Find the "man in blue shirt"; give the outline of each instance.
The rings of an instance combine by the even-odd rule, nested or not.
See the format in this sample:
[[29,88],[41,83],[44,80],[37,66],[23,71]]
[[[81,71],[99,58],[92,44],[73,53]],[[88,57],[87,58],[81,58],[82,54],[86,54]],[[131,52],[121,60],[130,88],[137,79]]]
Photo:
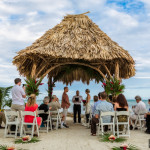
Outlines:
[[[100,103],[98,104],[96,108],[95,115],[92,119],[91,126],[91,135],[95,136],[96,134],[96,124],[99,123],[99,117],[101,112],[108,112],[112,111],[110,112],[114,111],[113,106],[112,104],[106,101],[107,96],[108,95],[104,92],[101,93],[101,98],[102,98]],[[111,120],[111,116],[106,116],[102,118],[104,123],[109,123]],[[105,128],[105,132],[108,128],[108,127],[107,125]]]
[[92,114],[94,117],[96,109],[97,105],[101,102],[101,95],[99,94],[103,93],[101,91],[98,95],[98,97],[96,96],[94,96],[94,105],[92,110]]

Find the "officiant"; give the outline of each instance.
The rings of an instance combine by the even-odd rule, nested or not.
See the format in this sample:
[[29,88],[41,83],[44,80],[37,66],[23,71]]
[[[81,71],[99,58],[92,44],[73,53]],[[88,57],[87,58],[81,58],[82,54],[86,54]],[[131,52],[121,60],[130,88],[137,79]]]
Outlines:
[[80,94],[78,90],[77,89],[76,94],[77,95],[73,96],[72,101],[74,104],[73,108],[74,118],[74,123],[76,123],[76,116],[78,113],[78,123],[81,123],[81,103],[83,99],[81,95],[80,97]]

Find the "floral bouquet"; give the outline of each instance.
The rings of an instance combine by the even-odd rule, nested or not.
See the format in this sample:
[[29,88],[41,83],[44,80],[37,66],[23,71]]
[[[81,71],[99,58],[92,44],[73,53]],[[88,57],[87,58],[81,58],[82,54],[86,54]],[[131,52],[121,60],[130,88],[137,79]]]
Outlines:
[[105,82],[104,81],[102,87],[104,88],[106,93],[108,94],[106,95],[110,95],[111,93],[112,96],[116,96],[124,92],[125,86],[124,85],[120,83],[120,81],[115,78],[111,78],[111,79]]
[[113,135],[111,135],[107,138],[111,141],[117,140],[115,139],[117,138]]
[[10,150],[15,150],[15,147],[13,146],[10,147],[10,146],[5,149]]
[[85,105],[86,101],[86,100],[82,100],[82,101]]
[[38,89],[40,85],[43,85],[45,83],[41,83],[43,79],[44,78],[39,78],[41,79],[37,80],[33,78],[30,78],[25,80],[26,84],[26,92],[29,97],[31,94],[35,94],[37,97],[39,94],[39,89]]
[[22,141],[25,142],[27,142],[31,141],[31,137],[29,135],[27,136],[22,137]]

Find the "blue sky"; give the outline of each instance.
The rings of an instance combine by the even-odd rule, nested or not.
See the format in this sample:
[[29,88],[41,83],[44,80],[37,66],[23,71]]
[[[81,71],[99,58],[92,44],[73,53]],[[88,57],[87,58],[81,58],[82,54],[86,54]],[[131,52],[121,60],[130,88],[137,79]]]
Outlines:
[[[128,50],[136,62],[136,76],[129,79],[123,81],[126,87],[124,94],[129,99],[133,99],[136,94],[140,95],[145,99],[150,98],[150,50],[150,1],[148,0],[81,0],[24,0],[26,1],[18,0],[1,0],[0,3],[0,86],[8,86],[13,85],[14,78],[19,77],[16,67],[12,65],[12,60],[16,53],[18,51],[32,44],[35,40],[41,36],[49,29],[53,27],[61,21],[66,14],[74,14],[83,13],[88,11],[92,12],[87,15],[103,30],[103,31],[121,46],[125,49]],[[89,86],[80,82],[74,82],[70,88],[69,94],[70,98],[75,94],[75,90],[79,89],[84,98],[85,94],[84,92],[86,88],[90,88],[92,97],[102,90],[101,83],[97,85],[92,80]],[[57,83],[54,92],[60,98],[63,91],[63,87],[66,86],[61,83]],[[43,82],[46,83],[40,87],[42,93],[39,98],[40,99],[47,94],[45,89],[47,88],[47,79],[45,78]]]

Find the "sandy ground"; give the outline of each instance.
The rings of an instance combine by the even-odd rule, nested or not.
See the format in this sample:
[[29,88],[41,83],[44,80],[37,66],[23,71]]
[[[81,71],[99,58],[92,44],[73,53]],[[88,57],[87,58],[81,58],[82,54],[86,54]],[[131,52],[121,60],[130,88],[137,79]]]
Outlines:
[[[88,129],[80,124],[73,124],[72,118],[68,118],[68,123],[70,127],[69,129],[62,129],[50,131],[49,133],[40,133],[40,137],[39,138],[41,141],[37,143],[27,144],[19,144],[15,145],[17,149],[18,148],[22,148],[32,150],[111,150],[112,147],[121,145],[119,144],[121,143],[106,143],[100,142],[99,138],[98,136],[94,137],[90,136],[90,129]],[[140,131],[135,130],[137,131],[131,131],[131,137],[129,138],[128,139],[126,143],[131,144],[137,145],[141,150],[150,150],[148,147],[148,139],[150,139],[150,135],[144,133],[144,131]],[[14,145],[14,138],[4,138],[4,130],[2,129],[0,129],[0,144],[8,145],[10,146]]]

